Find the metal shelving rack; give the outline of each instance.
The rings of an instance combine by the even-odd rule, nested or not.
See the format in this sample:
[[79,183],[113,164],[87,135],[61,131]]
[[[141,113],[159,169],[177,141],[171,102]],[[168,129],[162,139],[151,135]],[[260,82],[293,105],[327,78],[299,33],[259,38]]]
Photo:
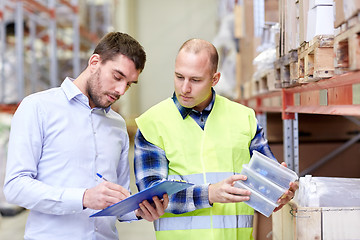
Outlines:
[[301,176],[309,173],[349,147],[351,145],[360,140],[360,133],[353,137],[337,149],[318,161],[317,163],[299,173],[299,149],[298,126],[298,113],[315,114],[340,115],[344,115],[351,121],[360,126],[360,121],[353,116],[360,116],[360,71],[356,71],[334,76],[328,79],[323,79],[316,82],[312,82],[302,85],[282,89],[278,91],[261,94],[252,97],[241,101],[241,103],[253,108],[261,119],[268,112],[279,112],[282,114],[284,135],[284,158],[289,167],[297,172]]
[[[78,76],[88,57],[101,36],[112,27],[111,8],[114,0],[105,0],[100,3],[93,1],[71,0],[2,0],[0,3],[0,49],[3,53],[6,48],[6,39],[5,24],[10,20],[15,22],[15,38],[16,66],[12,66],[16,69],[17,88],[18,102],[28,94],[57,86],[61,83],[63,76],[58,76],[64,74],[75,77]],[[0,96],[5,96],[5,90],[4,64],[7,60],[1,54],[0,59]],[[0,98],[0,112],[6,112],[13,113],[17,107],[17,103],[13,104],[7,104]],[[81,17],[88,18],[83,22],[87,23],[86,27],[81,23],[80,8],[87,13]],[[24,32],[24,21],[28,29],[28,33]]]

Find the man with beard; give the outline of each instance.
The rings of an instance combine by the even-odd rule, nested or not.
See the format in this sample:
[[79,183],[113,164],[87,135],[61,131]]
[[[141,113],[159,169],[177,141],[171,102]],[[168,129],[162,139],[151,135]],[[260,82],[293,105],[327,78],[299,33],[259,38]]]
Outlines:
[[[14,116],[12,122],[9,145],[7,168],[4,190],[8,202],[30,209],[25,232],[25,239],[75,239],[119,239],[115,224],[117,217],[88,218],[94,213],[130,196],[129,189],[129,167],[128,160],[129,140],[124,119],[109,107],[133,85],[137,83],[139,75],[145,66],[146,55],[141,45],[129,35],[117,32],[112,32],[103,37],[89,59],[87,68],[75,79],[66,78],[60,87],[33,94],[24,98]],[[163,200],[153,197],[155,205],[145,201],[141,203],[138,210],[118,218],[121,221],[129,221],[143,218],[149,221],[154,221],[162,215],[168,203],[168,198],[165,194]],[[108,181],[98,178],[97,173],[102,174]]]

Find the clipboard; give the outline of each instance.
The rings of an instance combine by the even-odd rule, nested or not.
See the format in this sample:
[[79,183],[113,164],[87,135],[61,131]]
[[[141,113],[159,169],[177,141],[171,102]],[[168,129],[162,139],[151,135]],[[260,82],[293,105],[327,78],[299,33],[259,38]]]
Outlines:
[[167,193],[169,196],[182,190],[186,189],[194,184],[183,181],[177,180],[165,180],[151,186],[151,187],[137,193],[125,199],[106,208],[91,215],[90,217],[111,216],[121,216],[135,210],[139,208],[139,205],[142,201],[147,200],[152,203],[152,197],[157,195],[159,199],[162,199],[163,194]]

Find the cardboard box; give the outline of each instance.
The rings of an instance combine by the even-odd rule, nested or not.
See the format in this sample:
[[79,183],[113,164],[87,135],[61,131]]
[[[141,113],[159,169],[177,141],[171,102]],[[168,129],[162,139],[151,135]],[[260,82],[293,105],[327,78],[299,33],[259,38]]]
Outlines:
[[265,22],[279,22],[279,1],[277,0],[266,0],[265,3]]
[[306,42],[307,26],[308,18],[309,4],[309,0],[299,0],[299,42],[300,46],[305,40]]
[[240,38],[244,37],[244,19],[243,6],[241,5],[235,5],[234,10],[234,34],[235,38]]
[[344,0],[343,3],[343,9],[345,17],[345,20],[347,20],[357,14],[360,10],[360,1],[358,0]]
[[359,12],[360,12],[360,1],[358,0],[334,0],[334,27],[336,28],[354,16]]
[[296,50],[300,46],[299,39],[299,11],[298,4],[294,1],[288,0],[286,1],[285,16],[285,49],[284,56],[292,50]]
[[309,5],[310,9],[315,8],[313,7],[328,5],[332,5],[334,4],[334,0],[310,0],[309,3]]
[[334,0],[334,27],[337,28],[342,24],[345,22],[345,15],[343,9],[343,1],[345,0]]
[[316,36],[321,35],[333,35],[334,33],[334,21],[333,6],[318,6],[316,7],[308,10],[307,32],[306,41],[309,42]]

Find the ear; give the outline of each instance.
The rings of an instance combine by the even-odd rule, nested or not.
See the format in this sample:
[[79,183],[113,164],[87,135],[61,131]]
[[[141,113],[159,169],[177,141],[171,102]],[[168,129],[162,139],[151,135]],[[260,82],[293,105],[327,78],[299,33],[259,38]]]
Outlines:
[[96,69],[96,67],[100,64],[101,60],[100,55],[96,54],[92,54],[88,61],[88,67],[91,69]]
[[219,73],[221,72],[216,72],[213,76],[212,83],[212,87],[213,87],[219,82],[221,74]]

